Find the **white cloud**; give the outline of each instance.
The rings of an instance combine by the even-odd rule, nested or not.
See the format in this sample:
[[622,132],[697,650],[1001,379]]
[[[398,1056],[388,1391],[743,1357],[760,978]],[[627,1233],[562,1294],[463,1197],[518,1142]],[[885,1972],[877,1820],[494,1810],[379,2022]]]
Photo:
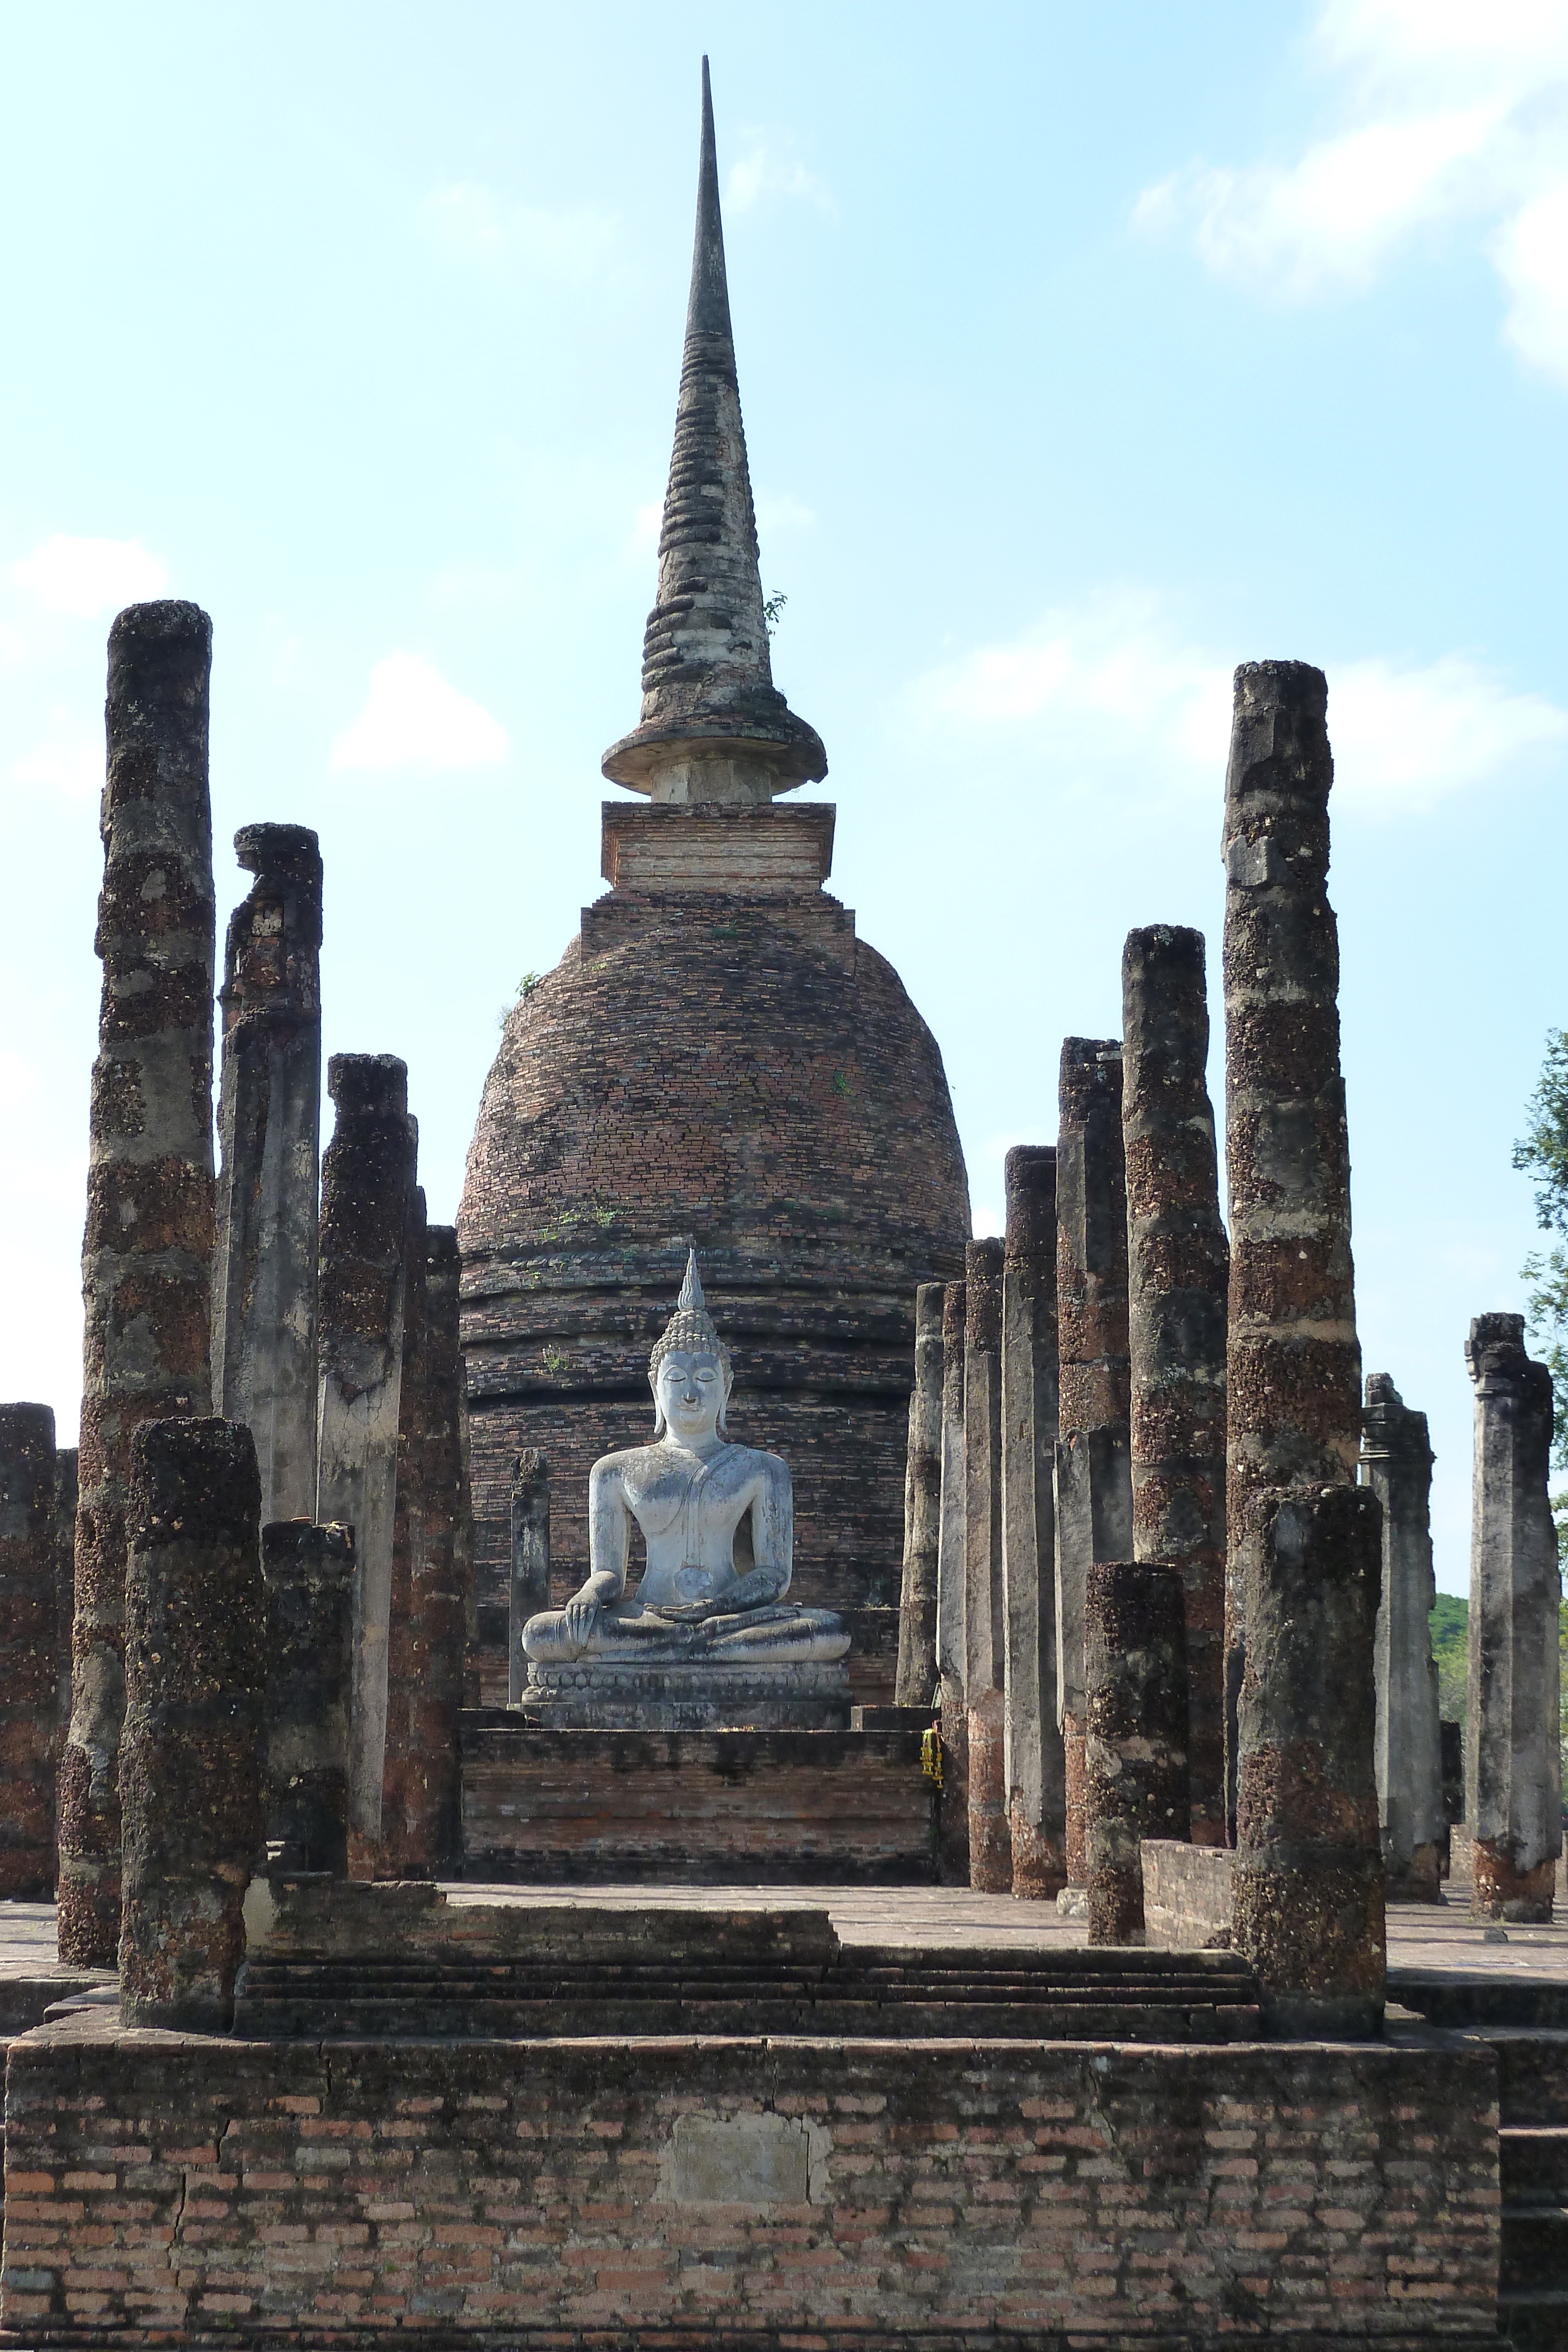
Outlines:
[[37,1094],[38,1074],[35,1066],[8,1047],[0,1044],[0,1108],[9,1114],[18,1112]]
[[1506,332],[1523,359],[1568,383],[1568,265],[1563,259],[1568,204],[1568,11],[1559,0],[1321,0],[1308,50],[1333,81],[1339,121],[1293,162],[1216,166],[1197,160],[1143,192],[1134,209],[1134,225],[1145,230],[1186,233],[1208,269],[1264,296],[1291,300],[1364,289],[1413,235],[1445,223],[1463,228],[1488,252],[1511,299]]
[[615,241],[616,225],[612,216],[584,209],[560,211],[507,202],[476,184],[463,183],[434,190],[425,197],[421,212],[429,233],[440,247],[461,260],[486,262],[518,259],[554,275],[571,276],[596,266],[610,252]]
[[11,578],[47,610],[85,619],[103,616],[133,603],[162,596],[169,579],[166,562],[138,541],[54,535],[11,566]]
[[658,548],[662,527],[664,504],[662,499],[638,506],[628,541],[628,552],[642,555],[655,553]]
[[1381,658],[1351,663],[1330,672],[1330,729],[1334,749],[1337,789],[1373,807],[1427,809],[1440,798],[1501,776],[1531,753],[1568,740],[1568,711],[1536,695],[1513,693],[1491,673],[1463,656],[1449,655],[1423,668],[1399,671]]
[[68,714],[54,713],[57,730],[12,763],[11,775],[16,782],[56,792],[71,800],[92,802],[101,794],[105,771],[105,746],[101,731],[89,731],[71,725]]
[[743,151],[728,170],[725,205],[731,213],[743,213],[768,198],[803,202],[827,215],[836,214],[837,206],[828,184],[799,160],[793,138],[787,132],[749,128],[742,131]]
[[1504,225],[1494,242],[1491,257],[1511,298],[1504,331],[1525,361],[1568,384],[1568,184],[1567,180],[1530,202]]
[[421,656],[400,650],[372,667],[365,707],[356,719],[334,739],[329,764],[333,772],[383,772],[410,766],[444,772],[494,765],[506,758],[508,739],[503,726],[476,702],[460,693]]
[[756,518],[759,534],[814,528],[818,519],[814,510],[801,501],[787,494],[775,496],[761,494],[756,499]]
[[[1015,640],[980,648],[915,683],[909,709],[921,732],[985,738],[1050,777],[1053,788],[1067,793],[1113,789],[1125,801],[1180,792],[1212,794],[1223,775],[1228,737],[1233,658],[1184,641],[1151,598],[1124,594],[1102,596],[1078,611],[1055,611]],[[1329,727],[1335,755],[1336,805],[1380,815],[1423,810],[1457,793],[1500,781],[1568,741],[1568,712],[1542,696],[1517,691],[1467,655],[1449,654],[1424,666],[1400,666],[1380,656],[1329,664]]]

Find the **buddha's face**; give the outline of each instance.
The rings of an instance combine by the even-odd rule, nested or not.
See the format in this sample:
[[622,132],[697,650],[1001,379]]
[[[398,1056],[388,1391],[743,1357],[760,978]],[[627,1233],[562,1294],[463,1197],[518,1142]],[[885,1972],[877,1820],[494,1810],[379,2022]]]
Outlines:
[[715,1353],[672,1351],[661,1360],[655,1381],[655,1396],[664,1422],[673,1435],[685,1444],[695,1444],[713,1435],[727,1399],[728,1384],[722,1361]]

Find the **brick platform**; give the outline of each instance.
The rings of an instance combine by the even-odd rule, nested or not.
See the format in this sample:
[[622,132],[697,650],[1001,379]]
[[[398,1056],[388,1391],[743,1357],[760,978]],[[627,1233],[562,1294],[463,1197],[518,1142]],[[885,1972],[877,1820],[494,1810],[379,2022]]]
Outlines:
[[8,2072],[5,2325],[16,2344],[323,2343],[333,2334],[517,2346],[658,2339],[683,2347],[810,2340],[816,2347],[1020,2340],[1072,2329],[1096,2344],[1247,2336],[1446,2342],[1494,2330],[1499,2255],[1497,2063],[1491,2050],[1436,2035],[1405,2047],[1289,2045],[1166,2049],[1021,2042],[988,2045],[734,2038],[268,2045],[121,2029],[108,2018],[73,2017],[12,2044]]
[[469,1710],[463,1717],[464,1875],[472,1879],[560,1884],[635,1880],[693,1884],[932,1883],[936,1876],[936,1794],[922,1768],[920,1733],[902,1730],[755,1732],[598,1732],[531,1729],[506,1707]]

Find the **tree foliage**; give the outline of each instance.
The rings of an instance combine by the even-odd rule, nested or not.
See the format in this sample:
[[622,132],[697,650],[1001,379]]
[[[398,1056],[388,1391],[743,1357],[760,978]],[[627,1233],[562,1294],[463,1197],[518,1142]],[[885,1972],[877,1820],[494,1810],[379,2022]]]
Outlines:
[[1521,1270],[1527,1284],[1527,1318],[1531,1334],[1541,1343],[1543,1358],[1552,1375],[1554,1392],[1554,1459],[1560,1467],[1568,1467],[1568,1031],[1548,1031],[1546,1054],[1538,1085],[1527,1106],[1527,1134],[1513,1145],[1513,1168],[1536,1176],[1535,1204],[1538,1227],[1559,1237],[1546,1250],[1531,1253]]

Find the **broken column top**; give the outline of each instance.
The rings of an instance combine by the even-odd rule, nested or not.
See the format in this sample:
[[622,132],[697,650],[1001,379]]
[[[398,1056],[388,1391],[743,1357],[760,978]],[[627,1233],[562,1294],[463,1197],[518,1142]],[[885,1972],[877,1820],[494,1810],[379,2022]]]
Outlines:
[[1473,1381],[1490,1372],[1517,1374],[1529,1360],[1524,1343],[1525,1318],[1521,1314],[1499,1312],[1484,1314],[1472,1319],[1465,1347],[1466,1362]]
[[1427,1414],[1406,1406],[1390,1375],[1375,1373],[1366,1375],[1362,1450],[1364,1456],[1402,1454],[1429,1464],[1436,1458],[1431,1454]]
[[1056,1146],[1016,1146],[1007,1153],[1005,1164],[1006,1213],[1005,1257],[1009,1265],[1043,1250],[1054,1251],[1056,1240]]
[[1060,1113],[1063,1125],[1082,1124],[1096,1108],[1113,1108],[1119,1120],[1122,1076],[1122,1041],[1118,1038],[1067,1037],[1062,1042],[1060,1068]]
[[920,1284],[916,1291],[915,1314],[916,1339],[925,1336],[940,1338],[946,1285],[937,1282]]
[[216,1417],[180,1417],[150,1421],[140,1425],[131,1437],[129,1522],[136,1547],[180,1540],[202,1543],[256,1526],[260,1508],[260,1481],[254,1439],[248,1427]]
[[966,1343],[970,1348],[998,1352],[1001,1346],[1001,1288],[1004,1246],[1000,1238],[986,1237],[967,1243],[966,1252]]
[[944,1284],[942,1331],[945,1348],[949,1351],[948,1361],[961,1361],[967,1322],[967,1284],[961,1281]]
[[664,802],[756,806],[827,772],[826,753],[816,731],[794,715],[774,685],[728,300],[708,63],[702,63],[702,120],[696,227],[674,441],[661,530],[656,603],[645,626],[641,723],[605,752],[601,765],[606,777]]
[[511,1475],[511,1484],[514,1491],[526,1494],[538,1488],[548,1476],[548,1456],[544,1450],[535,1447],[523,1449],[515,1458]]
[[407,1065],[398,1056],[383,1054],[336,1054],[329,1058],[328,1068],[328,1092],[341,1117],[407,1115]]
[[318,834],[307,827],[289,824],[256,822],[240,826],[233,839],[237,864],[263,882],[291,887],[317,904],[319,945],[319,903],[323,872]]
[[1242,663],[1235,671],[1233,727],[1227,776],[1223,845],[1231,883],[1245,887],[1287,878],[1299,885],[1326,872],[1328,861],[1327,804],[1334,767],[1326,730],[1327,682],[1322,671],[1299,661]]

